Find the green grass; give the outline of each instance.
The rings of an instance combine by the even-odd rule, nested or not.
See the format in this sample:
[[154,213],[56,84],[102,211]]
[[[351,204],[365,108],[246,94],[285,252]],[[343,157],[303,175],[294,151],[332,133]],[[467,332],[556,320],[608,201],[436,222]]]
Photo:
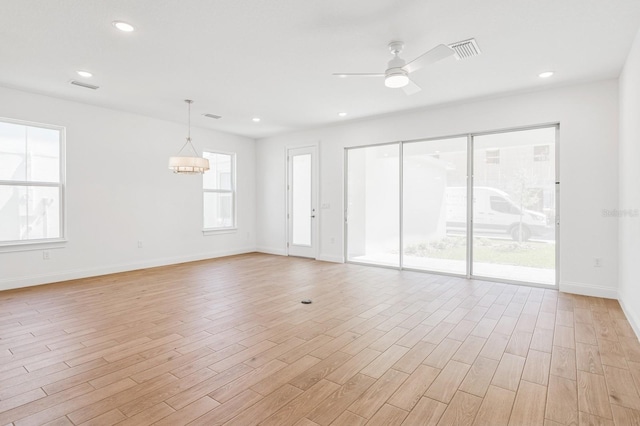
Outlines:
[[[545,269],[555,269],[555,244],[543,242],[527,242],[519,243],[509,240],[504,240],[485,238],[475,238],[473,248],[474,262],[521,266]],[[460,260],[466,260],[466,237],[450,237],[449,236],[435,242],[417,244],[407,247],[405,254],[412,256],[443,259]]]

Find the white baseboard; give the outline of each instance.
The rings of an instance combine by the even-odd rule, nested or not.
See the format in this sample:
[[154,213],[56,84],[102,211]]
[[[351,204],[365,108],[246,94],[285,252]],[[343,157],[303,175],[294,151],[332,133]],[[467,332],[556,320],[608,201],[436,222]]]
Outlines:
[[635,332],[635,333],[640,341],[640,313],[637,313],[631,310],[629,306],[623,301],[627,299],[624,294],[619,294],[618,300],[623,311],[629,323]]
[[121,264],[63,271],[49,274],[43,274],[27,276],[18,278],[0,279],[0,291],[5,290],[14,289],[63,281],[97,276],[143,269],[209,259],[254,252],[257,250],[254,247],[241,249],[212,252],[193,255],[154,259]]
[[559,290],[563,292],[578,294],[588,296],[599,297],[613,299],[618,299],[617,289],[615,288],[608,287],[590,284],[581,283],[565,281],[560,281]]
[[285,249],[281,249],[262,247],[258,247],[254,250],[261,253],[277,255],[286,256],[288,255],[286,250]]
[[[262,253],[276,255],[284,256],[288,256],[287,250],[283,249],[279,249],[263,247],[258,247],[255,251]],[[315,260],[322,261],[337,263],[344,263],[344,261],[341,257],[328,255],[324,255],[320,254]]]
[[344,259],[342,257],[338,256],[326,255],[320,254],[317,258],[316,260],[321,261],[337,263],[344,263]]

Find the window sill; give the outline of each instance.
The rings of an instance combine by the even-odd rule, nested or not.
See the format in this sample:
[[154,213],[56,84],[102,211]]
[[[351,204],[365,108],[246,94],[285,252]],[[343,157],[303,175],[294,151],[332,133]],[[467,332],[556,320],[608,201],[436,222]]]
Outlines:
[[67,242],[67,239],[51,239],[53,240],[39,241],[35,241],[15,242],[3,244],[0,244],[0,253],[18,252],[29,251],[42,250],[57,249],[64,248]]
[[212,235],[225,234],[236,233],[238,228],[234,227],[233,228],[229,228],[209,229],[205,229],[202,231],[204,236]]

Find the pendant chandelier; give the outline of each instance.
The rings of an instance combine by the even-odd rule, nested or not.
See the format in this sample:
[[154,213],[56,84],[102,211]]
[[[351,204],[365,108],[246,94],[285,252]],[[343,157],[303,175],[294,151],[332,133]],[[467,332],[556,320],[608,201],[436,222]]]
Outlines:
[[[202,174],[208,170],[209,170],[209,160],[205,158],[200,157],[192,143],[190,135],[190,115],[192,100],[188,99],[184,101],[188,104],[188,135],[185,143],[180,150],[177,155],[169,158],[169,169],[178,174]],[[186,155],[182,153],[187,147],[189,146],[194,155]]]

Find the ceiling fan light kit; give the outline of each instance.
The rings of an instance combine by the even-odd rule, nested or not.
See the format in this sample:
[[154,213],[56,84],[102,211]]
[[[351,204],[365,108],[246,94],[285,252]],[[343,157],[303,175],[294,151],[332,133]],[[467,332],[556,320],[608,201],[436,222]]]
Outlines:
[[404,87],[409,83],[409,79],[406,72],[399,71],[399,72],[390,73],[385,76],[385,86],[391,88],[400,88]]
[[408,72],[403,69],[406,63],[403,59],[398,56],[404,46],[403,42],[393,41],[388,46],[390,51],[394,58],[389,61],[387,67],[385,74],[385,86],[391,88],[400,88],[404,87],[409,83]]
[[[169,169],[178,174],[202,174],[208,170],[209,170],[209,160],[204,158],[200,157],[192,143],[190,135],[190,112],[193,101],[188,99],[184,101],[188,104],[188,135],[185,143],[180,150],[177,155],[169,158]],[[183,155],[183,151],[189,146],[194,155]]]

